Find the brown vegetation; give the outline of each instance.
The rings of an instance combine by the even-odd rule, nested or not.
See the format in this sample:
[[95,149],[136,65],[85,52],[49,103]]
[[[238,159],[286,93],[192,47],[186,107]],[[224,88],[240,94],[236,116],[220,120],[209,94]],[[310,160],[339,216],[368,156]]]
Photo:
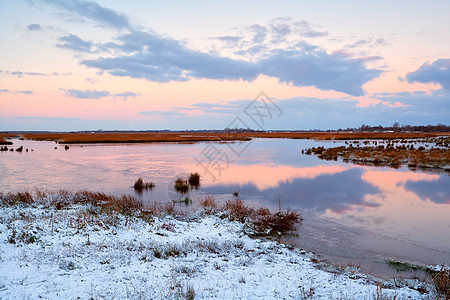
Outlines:
[[185,179],[181,177],[179,177],[175,180],[174,187],[174,188],[177,193],[184,194],[188,193],[190,189],[198,189],[200,185],[200,175],[197,171],[196,173],[190,173],[189,177]]
[[440,297],[436,299],[450,299],[450,269],[445,267],[445,265],[443,265],[441,269],[438,271],[431,271],[431,274],[434,288],[435,288],[437,296]]
[[[73,192],[62,190],[55,192],[48,192],[40,190],[33,192],[24,191],[26,192],[10,193],[4,194],[0,192],[0,206],[6,207],[19,206],[41,205],[47,208],[53,208],[59,210],[67,209],[82,205],[85,209],[80,212],[81,224],[85,222],[96,222],[95,219],[102,214],[107,216],[108,221],[104,217],[100,218],[104,224],[114,224],[117,220],[119,215],[135,216],[150,221],[153,216],[164,214],[175,214],[175,207],[173,203],[164,205],[153,204],[148,207],[144,207],[142,202],[133,196],[125,195],[119,196],[109,195],[99,192],[84,191]],[[214,196],[208,195],[199,202],[201,206],[208,209],[205,213],[212,214],[217,214],[223,218],[227,218],[232,221],[237,221],[249,225],[253,233],[260,235],[272,234],[275,233],[280,234],[289,231],[295,230],[295,224],[303,220],[300,214],[295,211],[288,210],[271,213],[268,208],[263,207],[258,209],[250,208],[239,198],[227,201],[222,207],[218,208]]]
[[[136,143],[159,142],[176,142],[227,141],[250,140],[253,138],[279,138],[302,139],[330,140],[357,139],[383,139],[406,138],[420,138],[442,136],[449,136],[450,133],[410,132],[307,132],[287,131],[283,132],[279,131],[275,132],[252,131],[244,132],[208,131],[202,132],[187,131],[183,132],[92,132],[58,133],[28,133],[20,134],[20,136],[26,139],[37,140],[45,140],[56,141],[63,144],[86,143]],[[0,133],[0,141],[7,137],[19,137],[19,134]]]
[[13,143],[11,142],[6,140],[4,136],[0,135],[0,145],[10,145]]
[[154,188],[155,186],[156,185],[152,182],[144,182],[142,178],[138,178],[135,182],[134,185],[134,189],[139,192],[142,192],[142,190],[150,189],[150,190]]
[[235,198],[226,202],[223,209],[228,212],[230,220],[235,220],[243,223],[247,222],[251,224],[255,233],[261,235],[278,233],[279,234],[295,230],[295,225],[303,220],[300,214],[296,211],[286,210],[287,211],[280,210],[272,214],[269,209],[265,207],[261,207],[257,209],[252,208],[246,205],[243,200],[239,198]]
[[49,193],[38,189],[34,194],[28,191],[15,193],[10,193],[4,194],[0,192],[0,205],[5,206],[28,205],[39,204],[57,209],[65,209],[73,205],[89,205],[100,208],[104,211],[110,211],[127,215],[134,214],[140,211],[143,207],[142,202],[134,197],[127,195],[117,196],[109,195],[99,192],[92,192],[85,190],[77,192],[72,192],[64,190],[61,190],[55,193]]
[[[408,165],[409,168],[442,168],[447,169],[450,165],[450,149],[440,148],[433,148],[427,149],[420,145],[416,150],[413,144],[404,143],[396,145],[392,144],[384,145],[359,147],[359,145],[354,147],[351,143],[349,147],[345,146],[334,147],[326,149],[323,147],[315,147],[301,151],[305,154],[316,154],[320,159],[331,160],[336,160],[341,157],[345,161],[350,161],[357,164],[380,165],[385,165],[393,167],[399,167],[402,165]],[[448,147],[448,138],[437,141],[442,146]]]
[[187,179],[184,179],[180,177],[176,179],[174,184],[174,188],[178,193],[185,194],[189,191],[190,187]]
[[200,206],[207,208],[211,208],[216,209],[217,207],[216,201],[214,196],[212,195],[206,195],[206,196],[201,199],[200,198],[199,204],[200,202]]

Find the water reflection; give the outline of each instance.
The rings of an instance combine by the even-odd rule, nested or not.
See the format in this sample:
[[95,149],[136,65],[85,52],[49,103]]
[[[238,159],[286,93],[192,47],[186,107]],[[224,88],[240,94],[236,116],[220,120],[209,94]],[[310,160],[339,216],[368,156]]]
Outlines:
[[[290,178],[284,178],[289,175],[282,171],[287,167],[281,166],[278,170],[272,166],[263,171],[261,166],[255,166],[255,171],[250,173],[255,174],[249,183],[247,176],[246,183],[234,183],[236,184],[224,183],[213,184],[204,188],[204,191],[210,193],[227,193],[238,192],[245,197],[258,196],[268,202],[272,201],[278,195],[283,196],[283,205],[302,210],[308,209],[323,212],[329,209],[335,212],[342,212],[348,210],[353,205],[368,207],[374,207],[380,204],[366,201],[365,196],[369,194],[379,193],[379,189],[361,179],[364,170],[360,168],[347,169],[343,168],[326,167],[308,168],[304,170],[297,168],[296,172],[291,172]],[[237,172],[241,169],[236,167],[236,170],[232,170]],[[265,174],[265,176],[257,175],[258,174]],[[269,178],[270,183],[265,181]]]
[[407,181],[405,184],[405,189],[413,192],[417,195],[424,201],[431,201],[438,204],[450,204],[450,178],[447,176],[440,176],[437,180],[427,181]]

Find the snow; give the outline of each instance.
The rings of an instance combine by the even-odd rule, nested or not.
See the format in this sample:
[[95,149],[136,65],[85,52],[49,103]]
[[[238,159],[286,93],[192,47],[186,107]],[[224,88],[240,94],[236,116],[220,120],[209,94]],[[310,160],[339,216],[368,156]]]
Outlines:
[[[377,283],[367,276],[356,273],[333,273],[317,269],[311,260],[314,255],[274,242],[250,238],[244,232],[242,224],[199,212],[182,218],[170,216],[155,217],[147,219],[120,215],[111,216],[86,206],[79,206],[64,210],[36,206],[0,208],[0,299],[7,299],[157,299],[187,299],[191,290],[198,299],[377,299]],[[397,297],[396,299],[427,299],[430,295],[423,295],[408,287],[396,288],[382,288],[383,297]]]

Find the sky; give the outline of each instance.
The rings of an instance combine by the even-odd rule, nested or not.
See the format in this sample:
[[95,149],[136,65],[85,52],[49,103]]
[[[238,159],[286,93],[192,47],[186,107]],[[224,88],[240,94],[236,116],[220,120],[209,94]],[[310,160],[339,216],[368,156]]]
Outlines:
[[301,130],[358,127],[363,124],[390,126],[395,123],[421,125],[450,123],[450,0],[353,1],[345,0],[297,1],[195,1],[98,0],[0,0],[0,131],[25,130],[73,131],[84,130],[222,129],[230,127],[243,127],[268,130]]

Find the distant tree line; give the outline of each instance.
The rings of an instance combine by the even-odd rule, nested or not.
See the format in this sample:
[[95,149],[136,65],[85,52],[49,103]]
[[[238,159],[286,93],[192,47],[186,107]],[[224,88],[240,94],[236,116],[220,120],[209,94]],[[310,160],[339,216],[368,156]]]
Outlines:
[[[450,126],[442,124],[432,125],[401,125],[397,122],[390,126],[384,126],[386,127],[380,125],[376,126],[367,125],[363,124],[358,128],[351,128],[341,129],[341,128],[336,131],[340,132],[351,132],[349,131],[358,132],[385,132],[389,131],[396,132],[450,132]],[[334,131],[333,129],[329,131]]]

